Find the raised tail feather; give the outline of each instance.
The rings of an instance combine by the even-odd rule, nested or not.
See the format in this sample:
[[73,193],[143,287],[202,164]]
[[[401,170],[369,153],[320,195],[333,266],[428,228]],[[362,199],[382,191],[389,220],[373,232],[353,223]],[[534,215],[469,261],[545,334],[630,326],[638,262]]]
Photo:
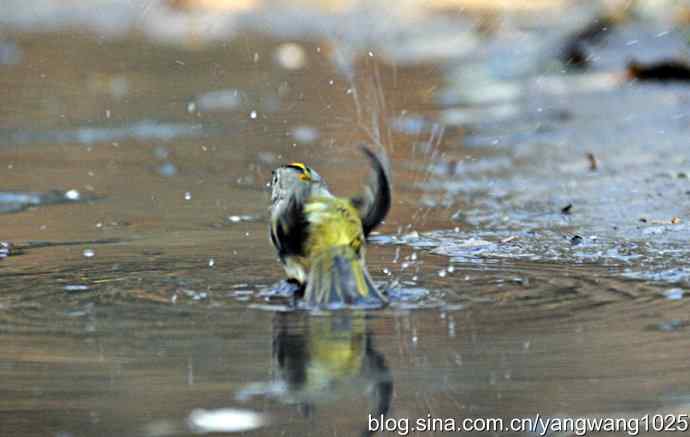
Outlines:
[[357,256],[353,248],[346,246],[339,246],[330,249],[316,258],[311,267],[307,282],[304,298],[305,303],[311,306],[338,305],[384,305],[387,301],[386,297],[377,289],[367,271],[361,258]]

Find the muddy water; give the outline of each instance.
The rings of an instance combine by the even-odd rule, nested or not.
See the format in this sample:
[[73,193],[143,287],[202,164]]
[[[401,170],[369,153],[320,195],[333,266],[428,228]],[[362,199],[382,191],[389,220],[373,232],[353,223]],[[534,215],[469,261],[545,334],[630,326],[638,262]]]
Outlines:
[[[451,113],[439,95],[457,85],[453,65],[419,62],[412,66],[394,65],[366,51],[346,68],[336,62],[338,47],[320,38],[297,41],[306,54],[307,68],[285,69],[276,62],[276,48],[285,41],[256,33],[200,47],[182,48],[154,43],[137,36],[111,41],[73,30],[49,34],[13,33],[10,38],[21,51],[21,62],[3,64],[0,84],[5,102],[0,109],[0,188],[7,193],[53,193],[61,201],[14,206],[0,217],[0,239],[14,242],[13,254],[0,262],[0,435],[184,435],[200,428],[188,419],[194,410],[247,409],[263,418],[253,435],[359,435],[367,426],[367,414],[383,412],[397,418],[436,417],[612,416],[633,417],[656,412],[689,412],[690,383],[689,346],[683,238],[688,228],[660,221],[686,212],[680,204],[686,182],[677,176],[687,161],[657,158],[641,152],[606,163],[602,173],[588,172],[585,149],[604,157],[614,141],[594,115],[610,97],[585,94],[569,116],[554,117],[566,98],[547,94],[522,106],[526,116],[460,126],[448,120],[472,108],[462,104]],[[285,161],[306,161],[319,170],[339,194],[356,193],[366,174],[356,144],[378,140],[384,144],[393,168],[395,201],[392,213],[369,251],[369,267],[377,281],[395,285],[399,297],[390,309],[366,314],[305,314],[281,311],[284,303],[264,291],[282,276],[267,238],[265,182],[274,166]],[[608,91],[625,104],[654,97],[660,110],[678,114],[680,88],[644,90],[615,87]],[[648,202],[631,202],[629,214],[607,210],[639,187],[619,184],[631,167],[653,181],[642,190]],[[666,137],[664,155],[676,157],[684,145]],[[560,208],[575,201],[572,217],[560,214]],[[661,223],[640,224],[639,216],[650,214]],[[248,419],[222,422],[226,431]],[[562,184],[549,177],[555,171],[566,176]],[[645,140],[628,146],[645,151]],[[582,234],[582,243],[572,245],[574,234]],[[623,131],[632,140],[640,131]]]

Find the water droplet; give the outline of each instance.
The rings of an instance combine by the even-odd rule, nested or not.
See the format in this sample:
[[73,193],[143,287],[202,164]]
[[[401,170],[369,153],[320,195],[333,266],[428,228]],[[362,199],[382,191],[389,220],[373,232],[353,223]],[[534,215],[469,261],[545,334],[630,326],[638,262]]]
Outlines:
[[184,196],[185,200],[191,200],[192,196],[190,192],[185,192]]
[[196,110],[196,103],[194,102],[190,102],[187,104],[187,108],[186,108],[188,113],[194,113]]
[[445,269],[443,269],[438,272],[438,276],[443,278],[444,277],[448,274],[447,273]]
[[277,63],[287,70],[295,70],[303,68],[306,62],[306,55],[304,50],[300,45],[292,43],[285,43],[287,44],[282,44],[277,48],[274,56]]
[[70,200],[79,200],[80,196],[80,195],[79,191],[72,189],[67,191],[64,194],[65,198],[66,198]]
[[84,249],[83,252],[83,256],[88,258],[96,256],[94,250],[90,249]]
[[213,266],[214,268],[215,262],[214,258],[210,258],[208,262],[208,266],[212,268]]
[[252,119],[256,119],[257,117],[257,112],[254,110],[250,112],[250,118]]
[[450,267],[446,267],[448,268],[446,269],[448,273],[453,273],[455,270],[454,266],[448,266]]

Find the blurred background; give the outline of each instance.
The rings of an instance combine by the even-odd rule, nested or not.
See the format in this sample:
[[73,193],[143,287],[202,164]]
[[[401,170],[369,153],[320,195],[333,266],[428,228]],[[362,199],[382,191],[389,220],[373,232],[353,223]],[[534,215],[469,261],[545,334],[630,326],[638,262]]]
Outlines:
[[[0,436],[183,435],[199,432],[246,432],[250,435],[361,435],[370,413],[400,418],[432,417],[631,417],[690,412],[690,365],[687,360],[690,215],[690,1],[678,0],[577,1],[384,0],[0,0],[0,393]],[[377,282],[396,291],[391,308],[370,314],[312,315],[290,312],[272,287],[283,275],[267,236],[267,186],[273,167],[301,160],[323,174],[337,195],[356,195],[368,174],[358,147],[363,142],[388,156],[393,182],[393,209],[367,252],[369,268]]]

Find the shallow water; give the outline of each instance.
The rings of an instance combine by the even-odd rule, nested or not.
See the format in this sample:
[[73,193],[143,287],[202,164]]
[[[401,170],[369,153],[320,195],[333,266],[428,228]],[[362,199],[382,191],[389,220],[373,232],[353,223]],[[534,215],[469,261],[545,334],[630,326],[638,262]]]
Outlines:
[[[253,425],[252,435],[360,435],[370,413],[386,412],[395,418],[440,417],[610,416],[633,417],[660,412],[688,413],[690,396],[687,241],[687,89],[682,85],[644,85],[619,82],[621,47],[637,47],[643,55],[679,45],[679,33],[660,34],[657,24],[630,24],[596,50],[593,70],[580,75],[567,75],[517,63],[512,30],[484,43],[462,22],[441,15],[432,32],[399,30],[399,45],[345,34],[351,53],[315,27],[259,15],[246,18],[239,35],[211,42],[160,43],[133,30],[117,37],[59,26],[46,34],[26,30],[25,16],[4,38],[15,54],[1,66],[0,85],[7,103],[0,110],[0,240],[13,241],[9,256],[0,259],[0,435],[186,435],[216,420],[226,432]],[[296,313],[265,290],[283,277],[267,236],[267,183],[272,168],[286,161],[304,161],[317,168],[339,195],[355,194],[367,175],[359,143],[382,143],[391,161],[395,197],[391,215],[369,246],[368,265],[374,279],[397,290],[394,304],[383,311]],[[470,58],[460,45],[429,54],[445,33],[480,49]],[[588,169],[587,151],[600,160],[597,171]]]

